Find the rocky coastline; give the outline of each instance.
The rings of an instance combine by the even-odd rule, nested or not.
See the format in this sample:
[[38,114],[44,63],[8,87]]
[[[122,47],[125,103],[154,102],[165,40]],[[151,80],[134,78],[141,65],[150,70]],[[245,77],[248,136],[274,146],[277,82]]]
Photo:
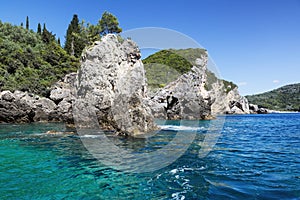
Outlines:
[[[263,114],[272,112],[249,103],[247,99],[239,94],[237,88],[225,92],[226,89],[223,83],[219,81],[215,82],[212,89],[208,91],[205,87],[207,81],[206,72],[208,59],[208,55],[203,55],[196,59],[196,64],[189,72],[182,75],[175,81],[170,83],[152,95],[148,97],[147,86],[147,81],[145,77],[145,72],[141,58],[140,51],[135,43],[131,40],[126,40],[120,41],[117,35],[108,34],[93,46],[85,50],[82,56],[81,67],[77,73],[72,73],[65,76],[64,79],[56,83],[52,86],[50,95],[48,98],[35,95],[27,92],[15,91],[2,91],[0,94],[0,123],[58,122],[64,122],[70,124],[74,124],[74,109],[84,109],[80,103],[81,100],[87,101],[89,106],[93,108],[97,115],[97,119],[100,125],[107,129],[111,129],[131,135],[141,134],[155,129],[154,118],[171,119],[211,119],[218,114],[248,114],[252,113]],[[83,114],[81,120],[85,120]]]

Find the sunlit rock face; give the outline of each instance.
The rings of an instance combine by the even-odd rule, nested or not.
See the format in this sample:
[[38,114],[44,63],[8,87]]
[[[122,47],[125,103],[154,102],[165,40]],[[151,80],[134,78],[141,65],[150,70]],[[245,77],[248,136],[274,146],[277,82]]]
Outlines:
[[206,71],[208,57],[206,53],[196,60],[196,65],[192,67],[190,71],[180,76],[174,81],[170,83],[165,87],[159,90],[151,99],[150,104],[155,117],[168,119],[172,120],[185,119],[193,120],[200,119],[211,119],[211,106],[213,102],[209,95],[208,91],[205,90],[206,75],[205,71]]
[[93,46],[86,50],[82,56],[82,64],[77,76],[76,85],[77,96],[74,109],[78,113],[76,121],[80,123],[88,120],[91,115],[80,112],[80,110],[84,111],[84,107],[89,106],[97,114],[97,118],[101,128],[106,129],[112,129],[124,134],[133,135],[143,134],[156,128],[153,121],[151,110],[145,103],[147,88],[144,68],[141,59],[140,51],[136,44],[130,40],[124,40],[113,34],[108,34]]

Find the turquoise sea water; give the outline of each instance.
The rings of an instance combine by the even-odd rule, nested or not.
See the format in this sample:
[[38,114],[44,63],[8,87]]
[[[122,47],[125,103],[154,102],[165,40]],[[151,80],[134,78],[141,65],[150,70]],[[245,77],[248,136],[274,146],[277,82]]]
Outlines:
[[[131,173],[118,171],[102,164],[85,149],[78,135],[50,135],[45,134],[48,130],[69,131],[63,124],[53,124],[0,125],[0,199],[300,199],[300,114],[271,114],[269,115],[257,115],[227,116],[222,132],[212,151],[204,158],[198,158],[199,144],[204,137],[210,122],[206,121],[199,122],[196,139],[184,155],[167,167],[148,173]],[[169,142],[178,130],[189,132],[188,126],[181,129],[177,121],[168,121],[163,125],[168,128],[158,134],[159,139],[134,139],[109,137],[121,147],[138,151],[149,151],[161,148]]]

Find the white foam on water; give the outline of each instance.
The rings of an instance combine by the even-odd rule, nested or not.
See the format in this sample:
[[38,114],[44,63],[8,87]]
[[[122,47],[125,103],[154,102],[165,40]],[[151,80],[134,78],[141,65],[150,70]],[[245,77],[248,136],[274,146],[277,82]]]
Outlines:
[[104,136],[98,135],[81,135],[80,138],[99,138]]
[[183,126],[167,125],[163,125],[159,126],[161,129],[162,130],[177,131],[198,131],[206,129],[203,127],[197,127]]

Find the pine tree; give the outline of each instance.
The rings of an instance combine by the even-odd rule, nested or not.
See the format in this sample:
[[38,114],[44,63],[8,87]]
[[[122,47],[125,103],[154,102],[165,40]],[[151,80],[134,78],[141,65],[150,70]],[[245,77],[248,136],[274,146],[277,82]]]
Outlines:
[[88,24],[87,25],[85,33],[86,32],[87,43],[89,44],[93,44],[92,43],[98,40],[98,42],[101,38],[100,39],[101,28],[99,24],[96,25]]
[[26,20],[26,29],[29,30],[29,17],[27,15]]
[[38,23],[37,32],[37,33],[41,35],[42,34],[41,25],[42,24]]
[[105,35],[111,33],[118,33],[122,32],[122,30],[119,26],[119,24],[118,20],[115,16],[110,13],[106,11],[107,12],[104,12],[100,21],[99,20],[99,24],[101,28],[101,35]]
[[81,30],[79,22],[78,15],[74,14],[72,20],[69,25],[67,30],[66,37],[65,45],[64,47],[67,52],[71,55],[73,55],[76,57],[80,57],[83,49],[84,49],[85,45],[83,38],[81,36]]

